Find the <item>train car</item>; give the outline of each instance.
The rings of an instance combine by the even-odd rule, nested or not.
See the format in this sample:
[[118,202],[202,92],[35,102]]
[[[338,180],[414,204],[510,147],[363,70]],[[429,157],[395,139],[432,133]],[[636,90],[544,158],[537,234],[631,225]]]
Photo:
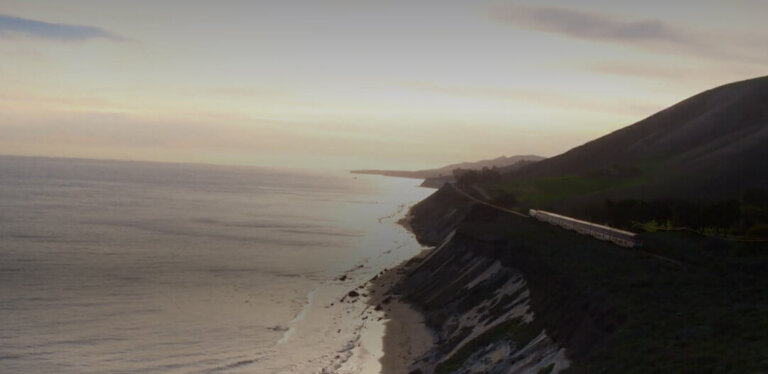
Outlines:
[[598,239],[608,241],[620,246],[632,248],[642,247],[642,241],[637,238],[637,234],[631,232],[589,222],[569,217],[546,211],[530,209],[528,214],[537,220],[559,226],[565,229],[572,230],[584,235],[589,235]]

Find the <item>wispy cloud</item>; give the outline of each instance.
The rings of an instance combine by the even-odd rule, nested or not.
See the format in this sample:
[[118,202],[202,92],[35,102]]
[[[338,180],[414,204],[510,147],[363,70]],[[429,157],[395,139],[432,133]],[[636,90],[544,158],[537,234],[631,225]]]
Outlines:
[[657,52],[696,55],[725,60],[749,60],[755,62],[766,62],[768,58],[762,47],[757,48],[764,40],[759,44],[742,36],[730,36],[719,34],[713,34],[654,19],[629,19],[614,15],[590,11],[582,11],[557,7],[505,5],[492,8],[490,17],[499,22],[526,29],[557,34],[577,39],[626,45]]
[[561,34],[576,38],[617,42],[645,42],[698,43],[697,36],[687,31],[657,20],[626,20],[613,17],[604,14],[552,7],[522,6],[497,6],[491,14],[493,19],[522,27],[536,30]]
[[99,39],[122,40],[123,38],[108,31],[101,28],[81,25],[64,24],[52,23],[0,14],[0,38],[5,38],[17,36],[21,36],[52,40],[69,41],[80,41],[94,39]]

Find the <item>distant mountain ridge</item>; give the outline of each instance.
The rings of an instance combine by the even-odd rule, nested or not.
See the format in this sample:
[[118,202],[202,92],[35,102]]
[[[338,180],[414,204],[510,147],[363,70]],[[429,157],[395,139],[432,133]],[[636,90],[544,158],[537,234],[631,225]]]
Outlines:
[[695,197],[735,197],[746,188],[768,188],[768,76],[723,85],[698,94],[633,124],[563,153],[506,174],[507,181],[516,181],[569,176],[598,176],[623,178],[625,182],[610,186],[612,191],[624,195]]
[[[484,160],[473,162],[465,162],[457,163],[434,169],[428,169],[413,171],[387,170],[354,170],[350,173],[361,174],[368,174],[421,179],[444,177],[452,177],[454,169],[460,169],[479,170],[485,167],[491,168],[495,167],[509,171],[515,165],[521,167],[531,162],[536,162],[544,159],[544,157],[533,155],[516,155],[514,156],[503,156],[493,159]],[[523,162],[525,164],[517,164]]]

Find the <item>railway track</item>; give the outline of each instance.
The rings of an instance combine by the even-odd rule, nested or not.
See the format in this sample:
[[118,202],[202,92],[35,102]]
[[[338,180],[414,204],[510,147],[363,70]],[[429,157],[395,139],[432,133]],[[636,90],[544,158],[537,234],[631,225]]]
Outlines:
[[[475,197],[466,192],[454,184],[450,183],[446,183],[458,193],[475,202],[489,207],[527,219],[531,219],[532,217],[526,214],[510,209],[499,206],[482,200]],[[643,249],[635,249],[635,251],[655,258],[662,261],[679,266],[685,265],[679,261],[670,258],[665,256],[653,253]]]

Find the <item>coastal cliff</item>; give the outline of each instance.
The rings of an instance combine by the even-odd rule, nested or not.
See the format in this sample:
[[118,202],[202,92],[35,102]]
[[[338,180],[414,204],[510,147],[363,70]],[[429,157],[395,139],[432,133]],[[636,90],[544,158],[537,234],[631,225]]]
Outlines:
[[473,202],[451,188],[445,186],[414,207],[406,223],[422,244],[433,247],[399,268],[400,280],[390,287],[389,293],[419,309],[435,335],[435,345],[411,366],[409,373],[510,373],[677,372],[760,371],[768,367],[765,360],[767,332],[754,326],[764,326],[768,320],[758,311],[766,300],[764,272],[768,263],[765,243],[736,243],[681,233],[643,233],[646,250],[630,250],[533,220],[501,212]]
[[403,277],[390,291],[421,309],[427,325],[436,333],[436,344],[412,368],[411,373],[555,373],[569,367],[570,363],[566,356],[565,349],[550,338],[545,327],[536,318],[536,314],[531,307],[531,293],[526,279],[521,272],[497,253],[497,243],[477,239],[456,231],[477,206],[450,188],[442,188],[426,200],[413,207],[407,223],[420,242],[436,248],[404,265]]
[[564,350],[549,337],[545,328],[535,320],[535,314],[530,307],[530,291],[525,278],[516,268],[506,266],[489,253],[482,253],[483,244],[464,237],[458,237],[452,232],[443,243],[418,262],[414,262],[404,278],[392,291],[421,308],[426,324],[436,332],[436,343],[413,368],[414,373],[541,373],[557,372],[570,366]]

